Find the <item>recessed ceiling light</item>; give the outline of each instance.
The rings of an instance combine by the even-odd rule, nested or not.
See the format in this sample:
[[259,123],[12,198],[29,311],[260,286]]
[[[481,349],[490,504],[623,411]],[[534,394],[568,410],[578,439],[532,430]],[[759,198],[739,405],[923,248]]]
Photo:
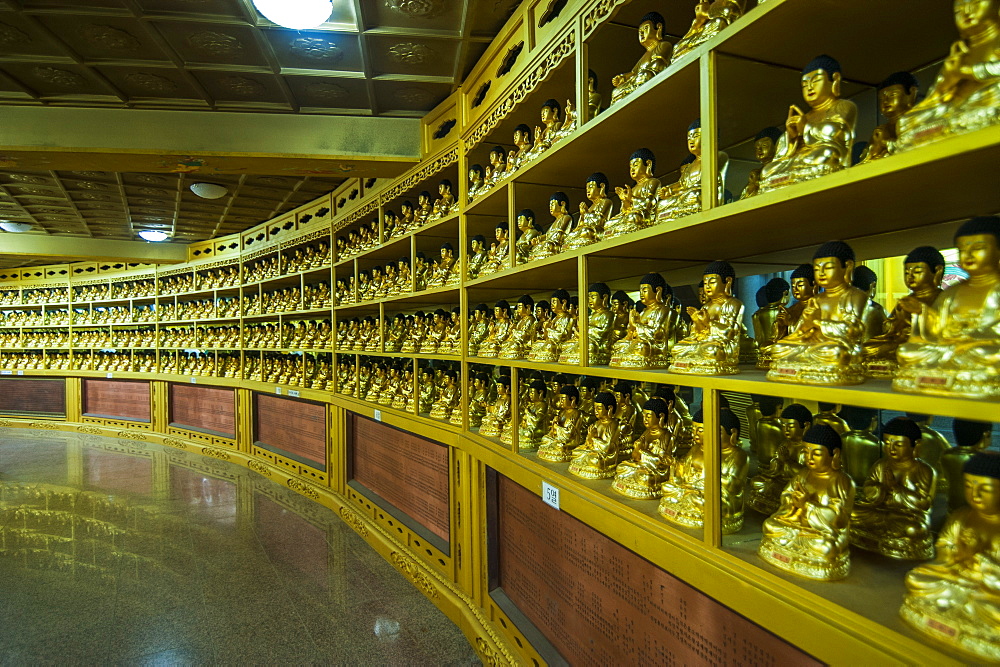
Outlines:
[[193,183],[190,187],[191,191],[198,196],[207,199],[217,199],[226,195],[229,191],[223,186],[212,183]]
[[161,231],[153,230],[143,230],[138,232],[138,236],[146,241],[155,242],[161,242],[170,238],[169,235]]
[[296,30],[310,29],[321,25],[329,19],[332,12],[332,0],[252,0],[255,6],[265,18],[278,25]]
[[0,221],[0,228],[7,232],[14,233],[21,233],[30,231],[32,227],[30,223],[10,221]]

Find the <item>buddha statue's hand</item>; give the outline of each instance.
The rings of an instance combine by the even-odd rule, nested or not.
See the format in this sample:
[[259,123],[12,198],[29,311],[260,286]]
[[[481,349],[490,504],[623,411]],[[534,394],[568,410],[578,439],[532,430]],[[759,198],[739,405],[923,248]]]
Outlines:
[[802,135],[805,127],[805,118],[803,112],[795,105],[790,105],[785,127],[788,135],[789,140],[796,139]]
[[626,74],[620,74],[612,77],[611,81],[613,86],[617,87],[622,85],[626,80]]
[[622,201],[624,207],[626,205],[631,205],[632,199],[632,195],[631,188],[625,187],[616,187],[615,190],[616,193]]

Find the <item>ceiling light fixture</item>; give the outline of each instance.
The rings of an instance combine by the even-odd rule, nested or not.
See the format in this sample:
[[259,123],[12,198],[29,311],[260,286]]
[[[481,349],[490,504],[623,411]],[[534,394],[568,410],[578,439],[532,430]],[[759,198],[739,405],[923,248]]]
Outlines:
[[329,19],[333,9],[331,0],[252,0],[256,8],[265,18],[278,25],[296,30],[302,30],[318,27]]
[[10,221],[0,221],[0,229],[10,233],[22,233],[30,231],[32,227],[30,223]]
[[138,232],[138,236],[144,240],[151,242],[161,242],[170,238],[168,234],[157,230],[143,230]]
[[210,183],[199,183],[190,184],[190,190],[199,197],[207,199],[217,199],[223,197],[228,193],[228,189],[221,185]]

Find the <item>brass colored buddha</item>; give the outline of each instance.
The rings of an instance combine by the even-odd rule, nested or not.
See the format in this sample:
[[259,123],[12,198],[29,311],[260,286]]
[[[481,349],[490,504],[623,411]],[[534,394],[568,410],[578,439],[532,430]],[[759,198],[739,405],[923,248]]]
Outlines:
[[1000,0],[955,0],[953,5],[956,25],[960,39],[954,42],[931,89],[923,100],[915,105],[898,120],[898,149],[905,150],[952,136],[975,131],[1000,123]]
[[515,317],[513,326],[501,345],[499,357],[503,359],[523,359],[527,358],[532,346],[535,335],[537,323],[534,314],[534,301],[530,296],[524,295],[519,299],[515,308]]
[[604,479],[613,477],[621,455],[621,441],[620,424],[616,416],[618,404],[613,394],[609,392],[598,392],[594,399],[594,413],[595,421],[589,426],[584,442],[572,452],[572,459],[569,466],[569,472],[576,476],[587,479]]
[[673,407],[661,398],[651,398],[643,404],[642,415],[643,432],[632,444],[630,456],[617,466],[612,487],[615,491],[631,498],[648,500],[659,498],[662,492],[662,484],[669,476],[670,470],[674,463],[673,453],[675,448],[674,435],[676,424],[671,425],[670,420],[674,415]]
[[514,131],[513,142],[515,146],[514,150],[507,154],[507,161],[503,176],[510,176],[522,166],[528,163],[530,159],[529,155],[533,146],[534,138],[531,130],[526,124],[519,124]]
[[518,429],[518,448],[523,451],[537,449],[542,443],[542,439],[548,431],[548,403],[546,399],[547,388],[542,380],[533,380],[529,385],[526,401],[522,402],[520,406],[521,414]]
[[806,407],[796,402],[783,409],[780,419],[784,432],[784,439],[770,459],[760,456],[758,473],[750,480],[747,504],[755,510],[766,515],[773,514],[778,508],[781,494],[789,482],[803,469],[805,449],[801,439],[812,425],[812,416]]
[[533,261],[546,258],[559,253],[563,250],[563,245],[567,234],[572,226],[573,221],[568,212],[569,199],[564,192],[556,192],[550,197],[549,210],[554,219],[549,227],[544,233],[537,236],[531,241],[532,247],[527,261]]
[[452,192],[452,186],[451,181],[447,179],[443,179],[439,184],[438,194],[439,193],[438,199],[434,202],[431,216],[431,220],[447,216],[452,210],[455,204],[455,198]]
[[417,412],[421,414],[429,414],[434,406],[438,396],[438,390],[434,380],[434,373],[432,368],[428,367],[424,367],[421,371],[421,376],[418,390],[417,403]]
[[821,55],[809,63],[802,71],[802,94],[810,109],[805,113],[795,105],[791,105],[785,125],[785,132],[779,141],[774,159],[762,168],[760,183],[760,193],[819,177],[849,167],[857,117],[857,107],[853,102],[841,98],[841,68],[838,62],[829,56]]
[[770,461],[777,455],[782,444],[786,442],[785,425],[782,420],[783,404],[784,399],[780,397],[766,396],[758,396],[760,415],[752,424],[751,451],[755,454],[762,465]]
[[887,315],[883,306],[874,300],[877,286],[877,275],[867,266],[860,265],[855,267],[852,277],[852,285],[857,288],[868,293],[869,298],[863,321],[864,329],[863,340],[866,341],[875,336],[879,335],[883,332]]
[[838,404],[826,402],[818,402],[818,412],[812,416],[812,421],[814,425],[823,424],[830,426],[842,436],[852,429],[845,419],[838,415],[843,407]]
[[579,209],[579,217],[575,228],[566,234],[563,246],[563,250],[579,249],[602,239],[605,225],[613,209],[613,203],[607,195],[608,179],[602,172],[596,172],[589,177],[586,184],[586,194],[590,203],[581,203]]
[[503,442],[509,442],[511,409],[510,377],[502,376],[496,380],[497,396],[484,415],[478,434],[488,437],[499,438],[504,434],[509,438]]
[[938,537],[935,561],[917,566],[906,575],[905,583],[907,590],[900,612],[903,619],[916,630],[969,654],[979,661],[993,663],[1000,661],[1000,634],[996,631],[1000,623],[1000,557],[996,546],[1000,543],[1000,455],[993,453],[977,453],[963,467],[965,497],[968,505],[951,512]]
[[824,290],[809,299],[794,330],[767,349],[772,361],[767,376],[768,380],[804,384],[825,384],[842,385],[857,384],[865,381],[861,362],[861,344],[864,333],[864,318],[869,299],[868,294],[850,284],[850,276],[855,267],[854,252],[849,245],[840,241],[831,241],[820,247],[814,254],[813,263],[816,284]]
[[931,305],[921,304],[920,311],[915,317],[910,339],[898,347],[897,355],[899,369],[893,381],[893,389],[907,392],[979,398],[1000,397],[1000,217],[985,216],[966,221],[955,234],[961,268],[969,274],[968,280],[946,288]]
[[573,457],[574,450],[580,446],[587,431],[584,416],[578,408],[579,394],[578,388],[568,383],[559,388],[557,405],[559,410],[555,418],[551,420],[548,433],[542,438],[537,454],[540,459],[552,462],[569,462]]
[[622,202],[618,215],[611,217],[605,225],[605,240],[648,227],[655,222],[657,198],[661,185],[659,179],[653,177],[656,159],[652,151],[647,148],[637,149],[630,157],[629,162],[630,177],[636,182],[634,186],[616,187],[615,191]]
[[671,372],[699,375],[727,375],[739,373],[739,342],[742,329],[743,303],[732,295],[732,288],[735,281],[735,271],[728,262],[717,261],[710,264],[704,269],[703,284],[708,303],[699,310],[688,306],[687,311],[692,321],[692,328],[689,336],[677,342],[671,351],[673,358],[670,368]]
[[631,313],[634,309],[634,305],[630,297],[623,290],[618,290],[612,295],[611,302],[611,309],[613,317],[611,340],[612,344],[616,343],[625,337],[628,333],[631,317]]
[[748,182],[741,194],[740,199],[746,199],[758,194],[762,168],[772,161],[777,147],[777,143],[783,134],[782,129],[775,127],[768,127],[763,129],[755,135],[754,144],[755,156],[762,166],[752,169],[748,177]]
[[469,406],[468,410],[469,418],[469,429],[475,429],[481,427],[483,419],[487,413],[489,407],[490,387],[490,378],[487,373],[481,372],[475,375],[469,397]]
[[509,226],[507,222],[499,222],[495,228],[495,240],[490,246],[487,252],[487,259],[480,268],[476,277],[481,277],[493,274],[503,270],[509,267]]
[[484,180],[485,176],[485,171],[481,164],[472,164],[469,169],[468,175],[467,198],[467,202],[470,203],[477,197],[486,191],[486,184]]
[[490,190],[496,184],[503,179],[507,161],[507,152],[505,148],[500,146],[495,146],[490,150],[489,157],[489,165],[485,168],[484,185],[480,194],[484,194]]
[[414,212],[414,228],[422,226],[432,219],[433,207],[432,194],[427,190],[419,192],[417,206]]
[[598,78],[596,74],[592,69],[588,69],[588,115],[584,122],[594,118],[601,112],[602,96],[597,90],[598,82]]
[[[687,131],[687,147],[693,159],[682,164],[678,181],[659,189],[657,193],[659,200],[656,205],[656,222],[661,222],[673,220],[702,211],[701,183],[702,179],[701,138],[700,118],[692,122]],[[717,160],[719,193],[716,202],[721,203],[723,199],[725,176],[728,166],[728,155],[719,150]]]
[[988,422],[983,422],[954,419],[952,428],[955,438],[955,446],[945,451],[941,457],[941,465],[944,472],[944,476],[948,483],[948,511],[954,511],[966,505],[965,490],[962,474],[963,466],[978,452],[987,449],[991,443],[992,431],[992,424]]
[[494,316],[489,332],[480,345],[478,351],[478,356],[488,358],[498,358],[504,342],[510,333],[513,326],[509,303],[505,300],[499,300],[494,307]]
[[[858,487],[864,484],[872,467],[882,456],[882,444],[879,439],[873,432],[878,424],[878,410],[855,406],[844,406],[838,414],[848,423],[848,430],[842,434],[842,459],[844,469],[852,478]],[[816,424],[822,422],[814,417]]]
[[904,280],[911,293],[900,299],[886,320],[881,334],[869,338],[863,345],[863,361],[867,377],[892,377],[898,367],[896,355],[899,346],[910,338],[912,315],[920,312],[924,304],[929,307],[940,294],[945,262],[940,252],[931,246],[922,246],[911,251],[904,261]]
[[899,119],[915,105],[919,92],[919,83],[910,72],[901,71],[892,74],[880,83],[877,89],[879,110],[887,122],[876,127],[871,136],[870,140],[861,157],[860,163],[867,163],[895,153],[897,149],[898,131],[897,126]]
[[610,366],[616,368],[665,368],[670,362],[669,344],[676,322],[676,313],[666,306],[664,301],[672,295],[672,289],[659,273],[649,273],[641,279],[639,287],[639,300],[644,307],[641,313],[632,310],[629,317],[628,334],[614,345],[611,353]]
[[525,162],[535,159],[550,148],[561,137],[560,130],[562,126],[562,109],[558,101],[554,99],[548,99],[543,103],[540,113],[542,125],[534,128],[534,144],[525,156]]
[[491,323],[490,312],[486,304],[480,303],[472,310],[472,320],[468,326],[468,350],[469,356],[479,356],[479,348],[489,333]]
[[752,321],[755,342],[758,350],[756,367],[761,370],[769,369],[770,359],[765,350],[776,341],[788,334],[787,320],[781,316],[783,312],[787,312],[786,305],[788,301],[790,286],[786,281],[780,278],[774,278],[758,291],[758,310],[753,314]]
[[[613,316],[609,308],[610,289],[603,283],[594,283],[588,287],[588,303],[589,309],[587,329],[589,365],[607,365],[610,360],[611,340]],[[580,338],[578,330],[577,335],[564,343],[561,348],[559,363],[578,364],[580,360]]]
[[848,529],[854,503],[855,489],[853,481],[840,470],[841,438],[833,429],[825,425],[815,425],[805,434],[805,468],[795,475],[781,494],[779,509],[764,522],[758,553],[765,561],[778,568],[803,577],[824,581],[846,578],[850,568]]
[[520,233],[515,242],[515,264],[522,264],[528,262],[536,240],[541,234],[540,230],[536,224],[534,212],[530,209],[522,209],[517,216],[517,226]]
[[468,279],[473,280],[479,277],[479,273],[486,264],[489,258],[488,253],[485,247],[485,237],[481,235],[474,235],[470,241],[471,249],[469,256],[467,269]]
[[641,18],[637,38],[646,51],[630,72],[613,76],[612,83],[611,105],[613,105],[628,96],[669,66],[672,45],[664,37],[665,21],[662,15],[656,12],[649,12]]
[[674,47],[671,62],[675,62],[688,53],[718,34],[742,16],[745,10],[745,0],[698,0],[695,9],[695,17],[689,30]]
[[539,328],[527,359],[537,362],[554,362],[558,361],[561,349],[564,343],[570,339],[575,321],[568,311],[570,296],[566,291],[561,289],[553,292],[551,299],[552,317]]

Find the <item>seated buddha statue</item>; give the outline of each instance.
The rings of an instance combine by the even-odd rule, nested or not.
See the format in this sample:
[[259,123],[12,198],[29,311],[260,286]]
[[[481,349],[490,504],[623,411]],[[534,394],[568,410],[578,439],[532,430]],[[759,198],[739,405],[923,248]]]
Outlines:
[[488,437],[499,438],[505,432],[509,433],[509,426],[511,413],[510,378],[506,376],[500,376],[496,382],[497,396],[488,408],[479,428],[479,434]]
[[[701,182],[702,178],[701,137],[700,118],[692,122],[687,131],[687,147],[693,159],[681,165],[679,181],[659,189],[657,193],[659,200],[656,205],[656,222],[673,220],[702,211]],[[728,155],[719,150],[717,160],[719,195],[716,201],[721,204],[726,171],[728,167]]]
[[522,166],[528,163],[531,150],[533,145],[534,139],[531,128],[524,124],[519,124],[514,131],[513,142],[515,146],[514,150],[507,154],[507,161],[503,176],[509,176],[515,172]]
[[434,311],[431,317],[431,321],[428,327],[420,347],[417,351],[421,353],[438,353],[441,345],[447,333],[449,326],[448,314],[444,310],[439,308]]
[[531,253],[534,247],[536,238],[541,235],[541,231],[535,223],[535,215],[531,209],[522,209],[517,216],[517,226],[520,233],[515,242],[515,264],[522,264],[529,261]]
[[469,405],[468,409],[469,419],[469,428],[480,428],[489,406],[490,388],[490,378],[488,374],[484,372],[480,372],[475,374],[469,396]]
[[764,166],[771,162],[775,155],[777,144],[783,133],[782,129],[775,127],[767,127],[758,132],[754,139],[754,150],[756,158],[762,166],[752,169],[748,177],[748,182],[741,194],[740,199],[746,199],[758,194],[761,172]]
[[669,65],[672,48],[671,43],[664,38],[665,21],[662,15],[656,12],[649,12],[641,18],[638,30],[638,39],[645,52],[630,72],[617,75],[612,78],[611,104],[613,105],[625,98],[650,80]]
[[615,191],[622,202],[618,215],[611,217],[605,225],[605,239],[612,238],[650,226],[655,221],[658,192],[661,186],[659,179],[653,177],[656,159],[652,151],[647,148],[640,148],[632,154],[629,161],[630,176],[635,182],[634,186],[616,187]]
[[573,451],[580,446],[586,432],[586,425],[584,417],[578,406],[579,400],[579,391],[573,384],[565,384],[558,389],[557,414],[550,422],[548,433],[542,439],[537,454],[540,459],[552,462],[569,462],[573,457]]
[[757,361],[756,365],[758,369],[765,370],[769,367],[770,359],[766,352],[761,352],[779,339],[787,335],[788,329],[785,318],[781,318],[781,313],[786,311],[790,288],[789,283],[780,278],[773,278],[763,288],[763,303],[753,315],[752,320],[755,343],[758,349]]
[[520,405],[521,413],[518,428],[518,449],[523,450],[533,450],[538,448],[544,436],[548,431],[548,402],[546,398],[547,390],[545,382],[539,379],[529,382],[526,400]]
[[507,157],[507,152],[505,148],[501,146],[495,146],[490,150],[489,157],[489,165],[485,168],[484,175],[484,184],[480,194],[485,194],[504,177],[504,171],[506,167]]
[[500,349],[499,358],[508,359],[526,359],[529,353],[534,339],[537,322],[534,315],[534,300],[527,294],[519,298],[515,309],[513,326],[502,344]]
[[673,407],[661,398],[651,398],[642,405],[642,416],[643,432],[632,444],[630,456],[616,467],[612,489],[631,498],[649,500],[660,497],[663,482],[667,479],[674,462],[673,452],[675,447],[673,430],[669,421],[674,412]]
[[812,416],[806,407],[794,402],[781,412],[780,421],[783,428],[784,439],[769,459],[759,455],[759,465],[758,472],[750,481],[747,502],[750,507],[763,514],[770,515],[778,509],[780,495],[790,481],[804,466],[804,449],[802,438],[812,425]]
[[745,8],[745,0],[699,0],[695,7],[695,17],[689,30],[674,46],[671,62],[675,62],[682,57],[716,35],[743,15]]
[[562,107],[556,99],[548,99],[543,104],[540,112],[542,125],[534,128],[534,144],[525,156],[525,162],[534,160],[547,150],[561,137],[559,133],[562,123]]
[[630,314],[628,333],[614,345],[611,351],[610,366],[616,368],[665,368],[669,363],[668,344],[677,321],[674,311],[667,307],[664,301],[672,295],[672,290],[659,273],[649,273],[641,279],[639,287],[639,301],[644,307],[641,313],[633,309]]
[[633,388],[630,382],[620,381],[611,388],[617,404],[616,417],[619,422],[622,445],[627,446],[641,435],[644,429],[641,411],[637,406],[633,394]]
[[805,467],[795,475],[781,494],[778,510],[764,521],[758,555],[775,567],[803,577],[824,581],[846,578],[850,568],[848,529],[854,503],[855,487],[851,478],[840,470],[840,435],[827,425],[815,425],[803,436]]
[[444,179],[439,182],[438,196],[433,205],[431,219],[434,219],[447,216],[451,211],[455,204],[455,198],[452,192],[452,182],[448,179]]
[[[878,411],[871,408],[847,405],[842,407],[839,414],[847,424],[847,430],[842,433],[842,460],[844,470],[859,487],[864,484],[872,467],[882,456],[882,444],[879,439],[873,432],[878,425]],[[814,423],[823,423],[822,421],[814,416]]]
[[454,281],[453,275],[460,264],[454,256],[454,248],[450,243],[446,242],[440,246],[440,258],[435,269],[427,282],[427,288],[444,287]]
[[896,356],[899,346],[910,338],[912,315],[919,313],[924,305],[931,306],[940,293],[945,265],[944,259],[940,252],[931,246],[920,246],[909,253],[904,260],[904,281],[910,293],[898,301],[891,313],[887,316],[881,333],[873,336],[862,344],[863,360],[866,376],[891,378],[898,367]]
[[509,226],[507,222],[500,222],[495,228],[495,241],[493,241],[487,251],[487,256],[486,260],[480,268],[476,277],[488,276],[508,268],[509,248]]
[[611,340],[612,344],[616,343],[622,339],[627,335],[629,329],[631,314],[634,308],[634,304],[629,296],[623,290],[618,290],[611,296],[611,309],[613,321],[611,327]]
[[738,373],[740,336],[742,329],[743,303],[732,295],[732,288],[735,281],[735,271],[728,262],[716,261],[705,267],[703,278],[704,290],[708,303],[700,309],[688,307],[687,312],[693,322],[690,335],[676,343],[671,351],[673,358],[670,368],[671,372],[700,375],[726,375]]
[[533,239],[528,261],[533,261],[546,258],[559,253],[563,250],[563,245],[567,234],[570,230],[573,221],[568,212],[569,199],[564,192],[556,192],[550,197],[549,210],[553,220],[548,229],[543,233]]
[[944,435],[932,427],[934,416],[929,414],[906,411],[904,415],[918,425],[922,434],[921,440],[916,446],[915,456],[927,463],[934,469],[937,476],[937,493],[947,496],[948,490],[948,480],[941,464],[941,459],[945,451],[950,448],[950,443]]
[[416,207],[414,211],[414,228],[422,226],[433,218],[433,201],[431,193],[425,190],[419,193]]
[[400,410],[412,410],[413,402],[414,387],[412,365],[406,364],[403,368],[399,384],[398,391],[392,400],[391,407]]
[[902,619],[918,631],[974,656],[976,661],[994,663],[1000,659],[1000,635],[996,632],[1000,622],[1000,460],[999,454],[982,452],[974,455],[963,467],[964,488],[967,505],[950,513],[935,544],[936,556],[932,562],[919,565],[908,572],[905,579],[906,593],[900,612]]
[[580,248],[601,240],[604,231],[604,227],[611,213],[613,206],[611,199],[607,195],[608,179],[602,172],[596,172],[589,177],[586,184],[586,193],[589,203],[580,203],[578,222],[575,227],[565,235],[563,250],[568,250]]
[[470,203],[477,197],[485,191],[485,184],[484,179],[485,175],[485,171],[481,164],[472,164],[469,169],[468,175],[467,198],[467,202]]
[[586,430],[586,436],[582,444],[573,450],[569,470],[572,475],[587,479],[606,479],[614,476],[616,467],[620,460],[621,450],[620,445],[621,441],[620,424],[616,417],[617,402],[613,394],[605,391],[596,393],[593,404],[594,420]]
[[482,268],[486,263],[488,259],[488,254],[485,245],[485,237],[477,234],[470,240],[471,250],[469,256],[467,269],[468,279],[472,280],[477,278]]
[[782,444],[786,441],[785,427],[782,417],[784,398],[762,395],[757,397],[756,405],[760,408],[758,413],[752,421],[748,419],[751,438],[751,451],[755,454],[762,465],[772,460],[777,454]]
[[893,382],[893,388],[899,391],[930,394],[966,396],[979,398],[1000,396],[1000,216],[985,216],[966,221],[955,234],[955,242],[959,252],[959,265],[970,275],[968,279],[945,289],[931,305],[921,304],[920,312],[916,314],[909,340],[899,346],[897,353],[899,368]]
[[438,388],[434,381],[434,371],[429,367],[424,367],[421,371],[421,376],[418,391],[416,411],[420,414],[429,414],[437,400],[438,394]]
[[400,206],[400,214],[395,227],[396,233],[401,236],[413,231],[418,225],[416,217],[416,208],[410,200],[405,200]]
[[854,252],[849,245],[840,241],[831,241],[820,247],[814,254],[813,263],[815,283],[824,290],[809,299],[794,330],[767,349],[771,359],[767,379],[774,381],[807,384],[855,384],[865,381],[861,364],[861,344],[864,333],[864,315],[869,301],[868,294],[850,284],[850,275],[854,268]]
[[557,362],[563,344],[571,337],[575,321],[568,311],[570,298],[569,293],[561,289],[553,292],[550,303],[552,315],[536,332],[535,340],[531,347],[528,359],[537,362]]
[[472,320],[468,326],[468,350],[469,356],[479,356],[479,350],[480,346],[487,336],[489,332],[491,323],[490,312],[486,304],[480,303],[472,310]]
[[785,131],[778,143],[774,159],[762,168],[760,183],[760,193],[819,177],[849,167],[858,109],[853,102],[841,98],[841,69],[839,63],[829,56],[821,55],[809,63],[802,71],[802,94],[810,109],[804,113],[795,104],[790,107],[785,126]]
[[986,422],[954,419],[952,424],[955,446],[949,448],[942,454],[940,462],[944,473],[944,477],[948,483],[948,508],[950,512],[966,505],[965,492],[962,474],[962,470],[966,462],[972,458],[977,452],[985,450],[990,446],[992,438],[992,423]]
[[855,267],[851,281],[853,286],[868,293],[868,302],[863,319],[864,330],[863,341],[867,340],[882,333],[887,315],[883,306],[874,300],[877,288],[877,275],[867,266],[860,265]]
[[489,332],[480,345],[478,351],[478,356],[488,358],[497,358],[506,339],[510,334],[513,324],[509,303],[505,300],[499,300],[494,307],[494,316]]
[[[594,283],[588,287],[588,303],[589,309],[587,329],[589,365],[607,365],[610,361],[612,313],[609,308],[610,289],[603,283]],[[580,363],[580,338],[578,330],[575,335],[562,344],[559,359],[559,363],[574,364]]]
[[396,286],[395,290],[397,294],[403,294],[413,292],[413,281],[409,257],[404,256],[397,259],[396,282]]
[[851,543],[855,546],[895,559],[928,559],[934,556],[933,539],[931,529],[931,508],[935,491],[936,473],[927,463],[915,457],[915,446],[922,436],[919,427],[909,419],[900,417],[890,421],[881,429],[884,454],[870,469],[855,503],[849,530]]
[[886,123],[878,125],[873,132],[867,146],[861,156],[860,163],[867,163],[895,153],[897,149],[898,130],[897,126],[899,119],[915,105],[919,92],[918,80],[909,72],[901,71],[892,74],[880,83],[877,88],[879,110],[886,119]]
[[409,327],[409,333],[407,337],[403,342],[400,352],[405,353],[410,353],[419,352],[427,334],[429,325],[427,315],[422,311],[417,311],[414,315],[413,325]]
[[974,131],[1000,123],[1000,0],[983,0],[979,2],[954,2],[954,15],[960,38],[952,46],[933,85],[925,98],[897,120],[899,150],[904,150],[952,136]]
[[453,370],[445,370],[443,374],[445,379],[444,387],[440,391],[436,399],[431,408],[430,417],[435,419],[448,420],[452,417],[453,412],[458,409],[461,397],[461,392],[458,380],[458,373]]

